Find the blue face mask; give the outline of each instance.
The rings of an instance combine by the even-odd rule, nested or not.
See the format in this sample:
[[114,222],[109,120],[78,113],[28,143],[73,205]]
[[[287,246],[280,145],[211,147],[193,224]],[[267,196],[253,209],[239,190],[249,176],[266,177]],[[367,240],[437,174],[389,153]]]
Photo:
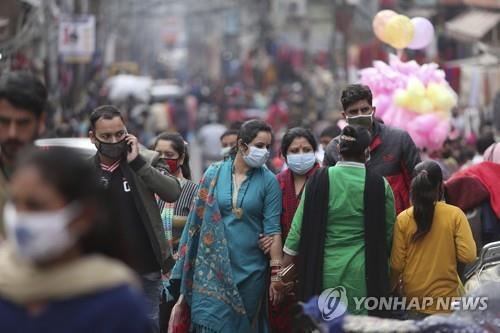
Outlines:
[[316,157],[315,153],[311,152],[311,153],[296,154],[292,154],[287,156],[287,164],[291,171],[299,175],[303,175],[307,173],[313,167],[316,162]]
[[249,167],[254,168],[258,168],[264,165],[269,157],[270,154],[268,150],[264,148],[258,148],[253,146],[249,146],[249,152],[247,155],[243,155],[243,158],[245,162]]

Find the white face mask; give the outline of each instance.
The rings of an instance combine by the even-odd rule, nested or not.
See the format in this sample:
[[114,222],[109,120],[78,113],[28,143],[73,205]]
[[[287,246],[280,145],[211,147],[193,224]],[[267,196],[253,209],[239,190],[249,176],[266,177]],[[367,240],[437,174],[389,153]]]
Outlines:
[[316,154],[316,158],[319,163],[322,164],[324,159],[325,152],[323,147],[324,146],[320,144],[318,148],[318,151],[314,154]]
[[223,147],[221,150],[221,156],[224,158],[228,157],[231,151],[232,147],[228,146],[229,147]]
[[270,153],[269,152],[266,148],[258,148],[254,146],[249,146],[249,150],[248,155],[244,155],[243,158],[245,162],[249,167],[253,168],[257,168],[262,166],[266,163],[268,158],[269,158]]
[[316,157],[315,153],[311,152],[311,153],[293,154],[287,155],[287,163],[291,171],[299,175],[303,175],[307,173],[313,167],[316,162]]
[[80,206],[76,201],[61,209],[54,211],[36,213],[18,212],[12,203],[7,203],[4,209],[4,221],[8,240],[12,243],[20,256],[32,262],[37,263],[46,262],[62,254],[76,243],[77,237],[68,230],[68,225],[80,214],[81,210]]

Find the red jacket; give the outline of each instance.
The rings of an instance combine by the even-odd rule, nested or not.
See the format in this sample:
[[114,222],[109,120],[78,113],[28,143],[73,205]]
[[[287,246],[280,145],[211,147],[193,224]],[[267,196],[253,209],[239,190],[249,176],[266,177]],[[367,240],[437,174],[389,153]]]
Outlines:
[[[407,132],[396,128],[390,127],[375,121],[373,128],[374,135],[370,146],[371,154],[371,158],[367,163],[367,167],[382,176],[386,178],[390,185],[394,194],[395,204],[397,214],[410,207],[409,192],[414,167],[421,161],[419,152],[410,136]],[[335,137],[328,145],[325,151],[324,166],[333,166],[340,160],[339,147],[338,149],[339,137]]]

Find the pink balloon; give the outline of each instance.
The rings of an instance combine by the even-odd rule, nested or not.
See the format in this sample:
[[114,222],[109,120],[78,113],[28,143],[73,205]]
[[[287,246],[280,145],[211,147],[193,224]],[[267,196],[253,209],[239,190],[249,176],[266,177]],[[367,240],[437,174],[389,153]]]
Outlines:
[[450,129],[450,125],[447,121],[441,120],[440,122],[433,131],[432,136],[427,139],[429,139],[428,146],[428,147],[430,151],[441,149],[448,135]]
[[383,117],[390,105],[391,105],[392,101],[390,97],[386,95],[379,95],[373,100],[373,104],[376,108],[376,115],[380,117]]
[[408,126],[418,115],[410,111],[403,108],[397,108],[396,111],[391,119],[387,122],[389,125],[397,127],[405,130],[409,127]]
[[412,42],[406,48],[413,49],[421,49],[427,47],[432,40],[434,36],[434,28],[432,24],[428,19],[421,17],[416,17],[411,19],[414,27],[415,33]]
[[391,122],[392,119],[394,119],[395,114],[397,111],[396,107],[390,106],[383,115],[380,115],[380,117],[384,122],[385,124],[392,125]]
[[440,149],[445,141],[449,131],[449,123],[445,120],[440,119],[437,115],[431,114],[427,115],[419,116],[409,123],[407,130],[417,146],[420,148],[427,148],[427,150],[432,151]]

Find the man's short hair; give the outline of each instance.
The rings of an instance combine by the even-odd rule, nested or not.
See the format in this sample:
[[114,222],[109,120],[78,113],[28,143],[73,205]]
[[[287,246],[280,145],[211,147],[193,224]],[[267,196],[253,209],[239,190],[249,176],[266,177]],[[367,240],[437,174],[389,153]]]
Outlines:
[[491,145],[495,143],[495,139],[494,136],[492,132],[489,132],[482,135],[481,136],[477,141],[476,146],[477,152],[481,155],[483,155],[487,148],[491,146]]
[[34,75],[32,73],[23,71],[15,71],[13,72],[6,72],[0,76],[0,99],[4,99],[16,108],[26,110],[32,112],[38,119],[45,110],[47,102],[47,91],[44,84]]
[[355,103],[362,100],[366,100],[372,106],[372,97],[373,99],[372,93],[369,87],[365,85],[357,84],[352,84],[347,86],[347,88],[342,92],[341,101],[344,111],[350,106]]
[[239,131],[237,130],[228,130],[222,134],[220,138],[220,142],[221,141],[225,138],[224,137],[232,135],[236,135],[237,136]]
[[341,129],[336,125],[332,125],[327,127],[321,132],[320,137],[327,137],[334,138],[341,134]]
[[125,123],[124,119],[121,113],[115,106],[111,105],[103,105],[93,110],[93,111],[90,116],[90,130],[95,131],[95,125],[96,123],[100,118],[110,120],[116,117],[118,117]]

